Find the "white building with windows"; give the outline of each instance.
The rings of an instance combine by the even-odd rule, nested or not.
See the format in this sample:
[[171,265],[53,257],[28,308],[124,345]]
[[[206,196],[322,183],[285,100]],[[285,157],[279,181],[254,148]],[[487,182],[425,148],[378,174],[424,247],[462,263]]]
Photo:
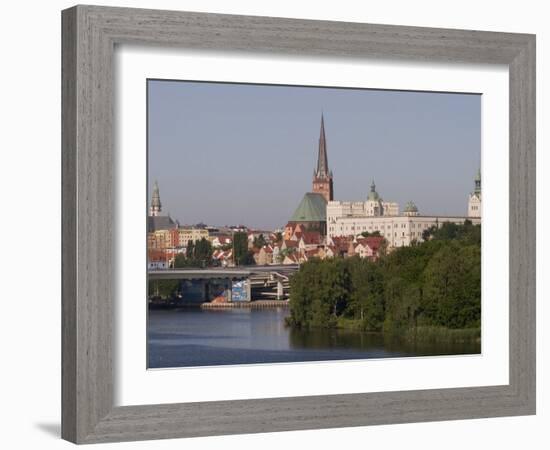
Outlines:
[[365,202],[333,201],[329,201],[327,205],[327,218],[330,213],[330,215],[342,217],[355,216],[375,217],[386,216],[397,216],[399,213],[399,207],[398,203],[392,202],[387,202],[382,199],[377,192],[374,180],[370,187],[370,191]]
[[[387,241],[389,247],[409,246],[413,241],[423,242],[423,232],[433,226],[439,227],[446,222],[450,222],[458,224],[463,224],[465,220],[469,220],[474,224],[481,224],[481,190],[479,173],[476,179],[476,192],[470,195],[470,198],[467,217],[455,216],[422,216],[413,202],[408,202],[402,214],[399,214],[399,207],[397,203],[384,202],[377,193],[373,182],[366,202],[348,202],[332,201],[327,203],[327,234],[328,238],[346,236],[357,236],[364,232],[372,233],[378,231]],[[479,200],[479,205],[472,203],[472,195],[476,195]],[[471,214],[471,206],[480,206],[473,211],[479,212],[479,215]]]

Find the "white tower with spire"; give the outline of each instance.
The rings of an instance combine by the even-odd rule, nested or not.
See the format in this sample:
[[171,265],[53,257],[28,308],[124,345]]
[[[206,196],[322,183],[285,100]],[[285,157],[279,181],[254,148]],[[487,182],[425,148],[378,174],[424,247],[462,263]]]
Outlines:
[[477,218],[481,218],[482,197],[481,190],[481,174],[479,169],[475,179],[475,188],[474,192],[470,193],[469,197],[468,206],[468,217]]
[[152,196],[151,207],[150,205],[149,215],[154,217],[160,215],[162,206],[161,204],[160,197],[159,189],[157,181],[155,179]]

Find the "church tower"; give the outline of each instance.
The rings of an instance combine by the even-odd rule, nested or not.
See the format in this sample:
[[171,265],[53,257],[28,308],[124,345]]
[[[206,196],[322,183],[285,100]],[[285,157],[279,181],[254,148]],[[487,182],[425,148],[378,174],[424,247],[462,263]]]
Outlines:
[[474,192],[470,194],[469,198],[468,207],[468,217],[481,218],[481,207],[482,203],[481,188],[481,174],[479,170],[474,180],[475,182],[475,188]]
[[149,214],[149,215],[154,217],[160,215],[162,205],[161,205],[159,189],[157,181],[155,181],[153,189],[152,198]]
[[324,196],[327,202],[333,200],[333,177],[331,172],[328,167],[328,162],[326,140],[324,125],[324,118],[322,114],[321,119],[321,125],[319,141],[317,166],[313,176],[313,193],[318,193]]

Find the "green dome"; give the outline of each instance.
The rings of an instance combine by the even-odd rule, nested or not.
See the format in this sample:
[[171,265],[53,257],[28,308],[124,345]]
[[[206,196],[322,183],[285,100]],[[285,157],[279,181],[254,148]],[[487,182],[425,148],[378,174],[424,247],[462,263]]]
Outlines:
[[373,180],[370,187],[370,191],[368,194],[367,199],[371,201],[376,201],[380,200],[380,196],[379,195],[376,191],[376,187],[374,181],[375,180]]
[[406,203],[404,212],[418,212],[418,208],[417,207],[412,201],[410,201]]

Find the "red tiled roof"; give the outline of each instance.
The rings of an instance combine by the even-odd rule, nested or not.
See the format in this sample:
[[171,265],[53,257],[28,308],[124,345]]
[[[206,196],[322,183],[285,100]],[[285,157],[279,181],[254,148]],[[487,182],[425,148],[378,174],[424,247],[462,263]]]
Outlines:
[[305,244],[307,245],[320,244],[321,242],[321,233],[317,231],[310,231],[308,232],[304,232],[302,235],[302,240],[303,238]]
[[167,257],[166,253],[164,251],[160,250],[148,250],[148,260],[151,261],[166,261]]
[[298,243],[296,241],[286,240],[285,239],[284,243],[287,248],[289,247],[296,248],[298,247]]
[[363,239],[366,241],[366,245],[368,245],[373,251],[374,252],[378,252],[378,250],[384,241],[385,239],[384,237],[372,236]]

